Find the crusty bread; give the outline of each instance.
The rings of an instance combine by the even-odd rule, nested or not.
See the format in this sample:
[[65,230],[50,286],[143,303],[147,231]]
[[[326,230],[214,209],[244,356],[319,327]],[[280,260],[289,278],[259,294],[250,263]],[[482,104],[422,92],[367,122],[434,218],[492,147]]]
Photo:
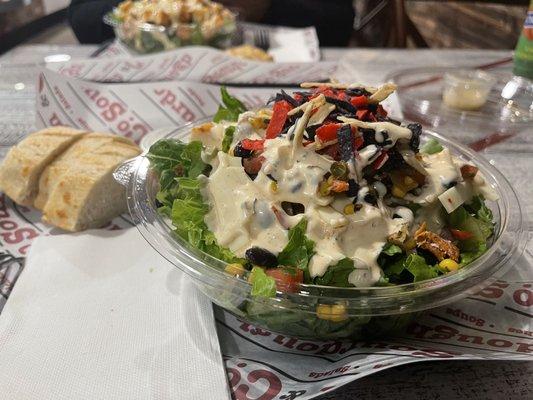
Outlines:
[[15,146],[9,151],[0,168],[0,190],[17,203],[24,205],[32,205],[38,190],[38,186],[39,178],[44,168],[66,149],[85,134],[86,132],[66,127],[59,126],[45,129],[30,135]]
[[128,139],[112,135],[100,133],[89,133],[69,148],[45,169],[39,183],[39,193],[35,201],[36,206],[43,210],[43,220],[49,223],[69,231],[76,231],[99,227],[126,210],[126,202],[124,188],[113,179],[112,173],[119,164],[128,159],[137,156],[140,152],[140,148]]

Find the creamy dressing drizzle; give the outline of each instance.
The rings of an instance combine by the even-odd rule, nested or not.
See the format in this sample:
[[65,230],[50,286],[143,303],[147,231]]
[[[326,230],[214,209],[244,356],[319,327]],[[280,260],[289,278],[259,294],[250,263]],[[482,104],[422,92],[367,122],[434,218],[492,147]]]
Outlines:
[[[254,246],[262,247],[276,254],[284,248],[288,240],[288,229],[304,218],[308,220],[307,236],[314,241],[316,254],[312,257],[308,266],[311,277],[322,276],[330,266],[347,257],[354,260],[355,269],[349,276],[348,281],[358,287],[372,286],[380,279],[382,272],[377,263],[377,258],[389,236],[403,230],[412,230],[421,218],[437,231],[443,223],[437,198],[452,181],[462,180],[459,170],[461,164],[452,157],[447,149],[433,155],[421,154],[420,161],[407,151],[403,156],[418,164],[417,169],[422,170],[427,177],[427,182],[419,196],[407,195],[406,199],[414,202],[428,204],[418,213],[416,221],[411,210],[405,207],[390,208],[384,205],[382,199],[386,192],[385,186],[380,184],[373,186],[379,197],[377,207],[366,203],[364,199],[369,190],[365,180],[360,180],[360,188],[357,201],[364,206],[355,213],[347,215],[343,212],[345,206],[353,202],[353,198],[341,196],[317,196],[317,188],[333,162],[331,158],[315,153],[316,143],[306,146],[301,145],[301,136],[311,108],[306,106],[304,115],[286,135],[265,141],[263,154],[264,163],[255,180],[251,180],[241,166],[241,159],[219,151],[209,162],[213,168],[201,192],[212,207],[204,219],[220,245],[227,247],[239,257],[243,257],[247,249]],[[377,134],[385,130],[393,143],[400,139],[407,140],[411,138],[411,130],[386,122],[366,123],[345,118],[345,122],[364,128],[374,129]],[[379,152],[375,145],[369,145],[359,151],[355,160],[356,175],[360,176],[364,167],[374,161]],[[249,113],[243,113],[237,123],[233,144],[244,138],[262,137],[248,123]],[[206,146],[221,142],[221,136],[227,125],[215,124],[212,130],[214,138],[198,137]],[[303,214],[292,216],[286,215],[281,206],[283,201],[303,204],[305,210]],[[490,191],[481,175],[468,185],[477,187],[476,192]],[[272,180],[276,180],[276,190],[272,189]],[[290,140],[291,132],[295,132],[295,140]]]

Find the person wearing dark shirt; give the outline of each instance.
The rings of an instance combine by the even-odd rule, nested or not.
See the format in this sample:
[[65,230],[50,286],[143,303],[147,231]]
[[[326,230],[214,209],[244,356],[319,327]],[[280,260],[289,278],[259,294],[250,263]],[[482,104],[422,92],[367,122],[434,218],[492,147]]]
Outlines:
[[[353,29],[354,12],[352,0],[221,0],[220,2],[226,5],[241,8],[246,19],[256,22],[274,25],[298,27],[315,26],[321,46],[347,46]],[[105,14],[113,9],[122,0],[72,0],[68,12],[69,21],[74,32],[80,43],[100,43],[113,37],[113,32],[112,28],[103,23],[102,19]]]

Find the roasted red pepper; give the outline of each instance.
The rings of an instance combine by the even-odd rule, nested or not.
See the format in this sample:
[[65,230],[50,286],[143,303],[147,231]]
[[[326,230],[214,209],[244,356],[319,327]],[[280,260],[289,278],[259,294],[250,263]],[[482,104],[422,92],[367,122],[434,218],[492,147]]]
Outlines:
[[387,151],[383,151],[374,162],[373,165],[373,169],[375,170],[379,170],[387,161],[389,157]]
[[287,113],[293,108],[286,100],[281,100],[274,103],[273,109],[273,113],[268,126],[266,130],[266,139],[271,139],[277,137],[282,130],[284,126],[287,119]]
[[257,151],[263,151],[264,149],[264,140],[262,139],[255,140],[249,139],[242,139],[241,144],[242,148],[246,150]]
[[457,229],[450,229],[451,234],[457,239],[462,241],[470,239],[473,235],[471,232],[459,230]]
[[364,146],[364,141],[363,137],[359,136],[354,139],[354,148],[357,150]]
[[319,127],[316,131],[316,135],[320,140],[323,143],[337,139],[337,133],[338,129],[343,125],[339,123],[328,123],[330,124],[325,124]]

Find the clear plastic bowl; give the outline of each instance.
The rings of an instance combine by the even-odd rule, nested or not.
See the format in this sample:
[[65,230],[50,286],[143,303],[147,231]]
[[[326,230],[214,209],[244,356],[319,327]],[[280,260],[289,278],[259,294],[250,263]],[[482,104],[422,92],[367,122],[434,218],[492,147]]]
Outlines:
[[[475,261],[460,270],[426,281],[389,287],[345,288],[301,284],[297,293],[278,292],[274,298],[260,298],[249,295],[251,287],[245,277],[236,277],[225,272],[225,263],[194,248],[187,242],[173,233],[171,222],[156,211],[155,196],[158,190],[158,177],[150,168],[149,162],[144,153],[120,169],[117,179],[127,185],[128,203],[129,210],[141,234],[156,251],[178,268],[188,274],[199,288],[215,303],[249,323],[283,334],[301,338],[324,339],[359,338],[369,336],[374,337],[391,333],[403,327],[422,311],[447,304],[474,293],[502,275],[508,267],[513,265],[525,247],[526,235],[522,208],[515,192],[505,177],[492,165],[478,154],[461,145],[434,132],[425,131],[422,139],[436,138],[457,156],[478,166],[488,182],[497,192],[500,199],[489,204],[496,222],[495,231],[489,250]],[[346,310],[346,319],[339,321],[324,320],[317,317],[318,304],[342,304]],[[165,136],[187,141],[191,125],[175,130]]]
[[207,36],[203,34],[200,24],[196,23],[181,23],[176,26],[169,27],[150,23],[125,23],[117,20],[112,11],[104,16],[103,21],[114,29],[115,35],[122,43],[135,52],[144,54],[172,50],[181,47],[195,45],[203,45],[223,49],[231,46],[232,40],[237,28],[237,13],[232,13],[233,17],[226,22],[221,28]]

